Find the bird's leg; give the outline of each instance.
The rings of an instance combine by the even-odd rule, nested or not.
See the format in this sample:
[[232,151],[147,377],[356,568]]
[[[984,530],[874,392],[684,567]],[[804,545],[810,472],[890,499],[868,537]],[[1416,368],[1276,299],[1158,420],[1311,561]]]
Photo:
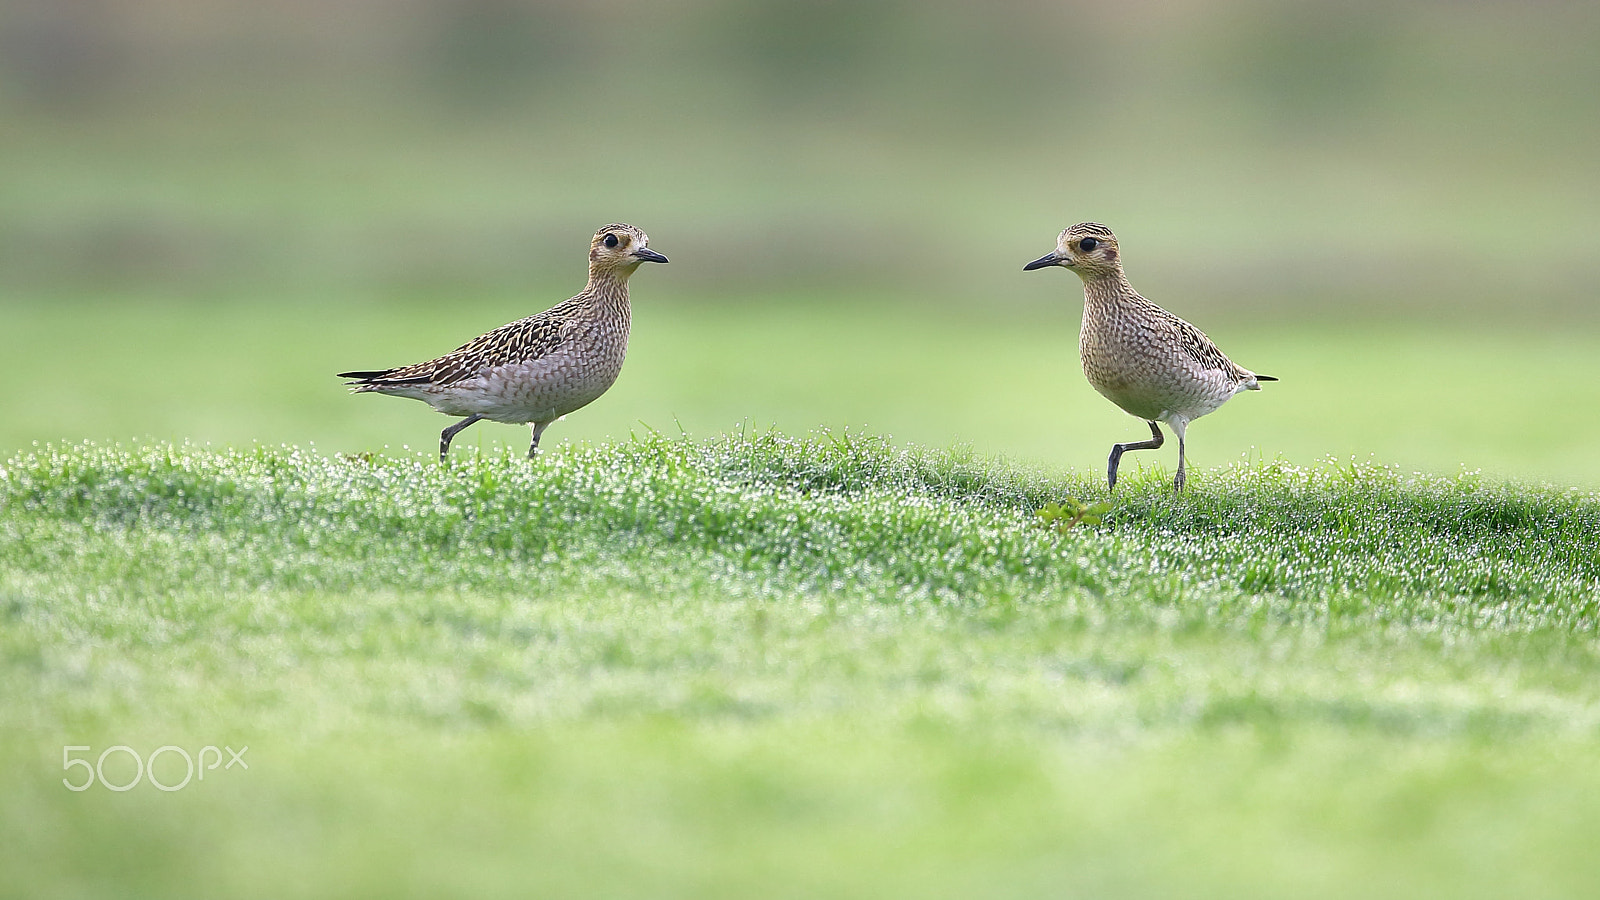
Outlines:
[[1187,423],[1180,419],[1171,424],[1179,440],[1179,462],[1174,484],[1175,492],[1183,492],[1186,480],[1185,467],[1186,463],[1185,456],[1185,433]]
[[1117,479],[1117,473],[1121,457],[1124,452],[1132,450],[1158,449],[1164,444],[1164,436],[1155,421],[1148,421],[1152,434],[1152,439],[1145,441],[1114,444],[1108,462],[1108,477],[1109,489],[1114,490]]
[[440,445],[440,458],[442,463],[446,460],[451,443],[456,434],[472,424],[485,417],[479,414],[474,414],[443,430],[441,434]]
[[532,460],[536,456],[541,435],[552,422],[544,422],[540,423],[533,423],[532,428],[532,438],[528,453],[528,458]]

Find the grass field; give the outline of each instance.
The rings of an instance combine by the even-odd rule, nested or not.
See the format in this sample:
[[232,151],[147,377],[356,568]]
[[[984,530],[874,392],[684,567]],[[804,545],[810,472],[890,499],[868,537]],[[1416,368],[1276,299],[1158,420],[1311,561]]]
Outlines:
[[[1096,394],[1083,379],[1077,360],[1078,301],[1066,282],[1028,281],[1018,272],[1012,295],[917,303],[879,296],[755,297],[744,303],[697,304],[640,278],[628,366],[605,398],[549,430],[546,441],[621,439],[650,431],[710,438],[743,426],[803,434],[817,427],[861,429],[939,448],[957,445],[1055,471],[1098,471],[1113,441],[1142,438],[1142,426]],[[35,442],[158,440],[240,446],[287,443],[338,453],[434,447],[447,419],[412,401],[347,396],[331,373],[420,360],[541,307],[527,296],[463,292],[436,299],[361,303],[346,297],[239,297],[207,303],[122,295],[52,304],[19,302],[5,308],[0,353],[11,364],[13,398],[0,422],[0,450],[26,449]],[[1583,411],[1600,407],[1600,332],[1581,323],[1560,329],[1361,319],[1343,324],[1251,319],[1236,312],[1181,307],[1243,364],[1284,380],[1235,401],[1193,427],[1189,460],[1204,470],[1248,457],[1310,465],[1333,456],[1449,475],[1477,468],[1492,476],[1600,488],[1600,419]],[[460,447],[526,448],[526,429],[484,423],[460,435]],[[1175,452],[1130,455],[1131,465],[1175,467]],[[544,298],[567,296],[563,287],[528,293]]]
[[[598,4],[512,0],[262,4],[125,0],[0,8],[0,556],[0,897],[887,897],[1600,897],[1600,361],[1597,4],[929,3]],[[444,418],[415,402],[347,394],[331,373],[417,361],[576,293],[589,230],[616,219],[644,227],[673,264],[640,273],[627,368],[607,396],[549,430],[540,459],[522,460],[527,430],[484,422],[459,436],[450,467],[431,458]],[[1116,228],[1136,287],[1205,330],[1242,365],[1281,378],[1191,427],[1189,493],[1168,491],[1177,448],[1131,455],[1105,520],[1056,532],[1034,513],[1047,502],[1102,499],[1107,450],[1145,432],[1086,385],[1076,359],[1079,283],[1066,272],[1022,273],[1063,226],[1088,218]],[[217,764],[181,789],[183,752]]]
[[[1364,465],[1255,463],[1216,469],[1176,499],[1156,473],[1131,478],[1103,525],[1047,531],[1031,512],[1050,499],[1099,496],[1094,478],[1050,476],[970,454],[911,449],[863,436],[758,434],[709,442],[661,438],[556,446],[535,462],[465,449],[449,469],[417,456],[332,456],[292,449],[90,444],[40,448],[6,459],[0,479],[0,779],[0,893],[18,896],[1304,896],[1584,897],[1600,885],[1591,836],[1600,824],[1600,503],[1593,494]],[[62,746],[124,745],[146,754],[160,746],[248,745],[249,769],[219,770],[177,792],[63,788]],[[122,754],[104,765],[113,784],[135,775]],[[169,785],[184,774],[170,753],[156,770]]]

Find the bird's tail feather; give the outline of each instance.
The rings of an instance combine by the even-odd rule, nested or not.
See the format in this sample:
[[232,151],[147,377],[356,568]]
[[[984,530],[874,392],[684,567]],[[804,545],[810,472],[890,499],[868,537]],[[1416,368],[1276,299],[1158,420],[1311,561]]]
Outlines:
[[356,371],[338,373],[336,377],[351,379],[364,384],[371,384],[377,382],[387,385],[423,384],[431,382],[431,376],[427,375],[414,376],[405,378],[388,378],[389,373],[396,370]]

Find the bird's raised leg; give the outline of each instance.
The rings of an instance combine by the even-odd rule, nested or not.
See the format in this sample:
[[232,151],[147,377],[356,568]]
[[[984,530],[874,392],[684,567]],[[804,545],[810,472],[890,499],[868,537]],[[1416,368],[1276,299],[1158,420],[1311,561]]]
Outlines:
[[528,458],[533,459],[537,454],[540,438],[544,431],[552,422],[532,423],[532,438],[528,453]]
[[442,463],[446,460],[451,443],[456,434],[472,424],[484,418],[484,415],[474,414],[443,430],[441,434],[440,445],[440,458]]
[[1120,443],[1114,445],[1108,460],[1108,479],[1109,489],[1114,490],[1117,479],[1117,473],[1121,457],[1124,452],[1132,450],[1158,449],[1164,444],[1164,436],[1155,421],[1148,421],[1153,437],[1147,441]]

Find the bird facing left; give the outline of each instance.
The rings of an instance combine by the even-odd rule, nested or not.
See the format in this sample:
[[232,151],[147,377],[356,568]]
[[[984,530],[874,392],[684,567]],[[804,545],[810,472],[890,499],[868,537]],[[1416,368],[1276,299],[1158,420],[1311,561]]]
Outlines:
[[1078,274],[1084,285],[1084,308],[1079,350],[1085,375],[1094,388],[1125,411],[1146,421],[1152,433],[1149,440],[1114,444],[1108,460],[1108,489],[1115,490],[1120,459],[1125,451],[1161,448],[1165,440],[1157,422],[1166,422],[1178,436],[1179,460],[1173,487],[1182,492],[1186,479],[1185,436],[1188,423],[1215,410],[1240,391],[1260,390],[1260,382],[1278,380],[1238,366],[1195,326],[1149,301],[1133,289],[1123,271],[1121,252],[1115,235],[1103,224],[1085,221],[1062,231],[1054,251],[1023,266],[1026,272],[1058,265]]
[[462,418],[441,432],[440,459],[445,461],[454,435],[479,420],[532,425],[529,459],[536,454],[542,433],[554,421],[589,404],[608,390],[617,378],[625,358],[631,317],[627,280],[643,262],[667,263],[668,258],[649,248],[646,232],[625,224],[612,224],[598,230],[590,243],[588,283],[579,294],[543,312],[494,329],[441,356],[422,362],[388,369],[339,373],[354,393],[374,392],[422,400],[440,412]]

